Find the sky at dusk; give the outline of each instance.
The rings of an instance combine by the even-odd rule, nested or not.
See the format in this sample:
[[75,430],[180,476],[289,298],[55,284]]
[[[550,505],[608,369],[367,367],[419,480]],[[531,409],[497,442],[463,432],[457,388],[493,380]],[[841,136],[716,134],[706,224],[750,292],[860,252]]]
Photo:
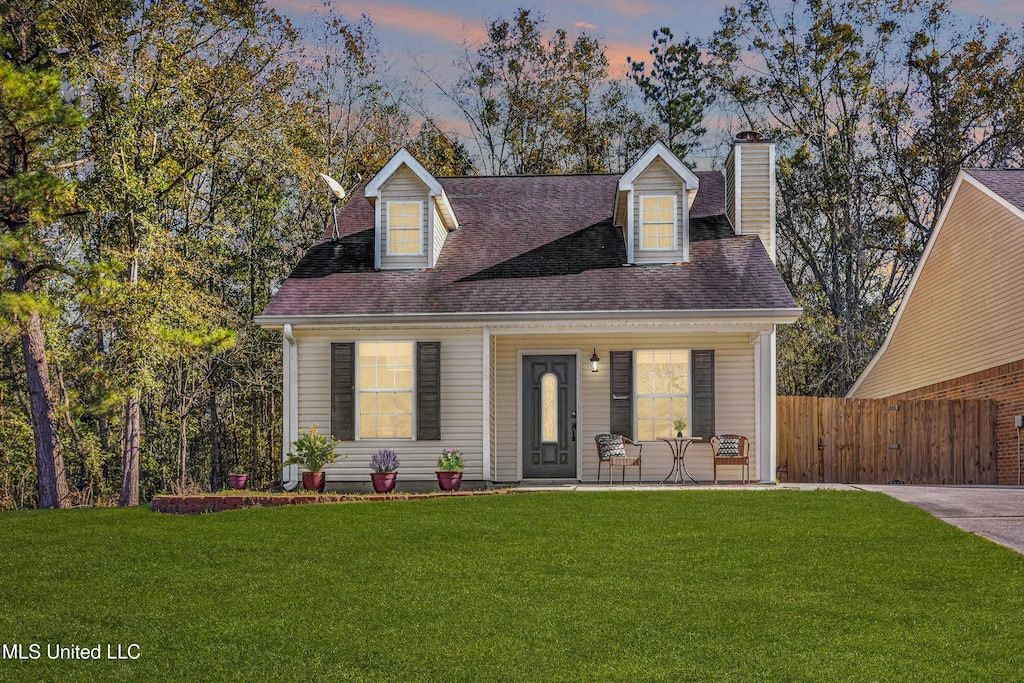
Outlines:
[[[484,23],[497,18],[511,18],[518,7],[534,10],[546,19],[546,29],[565,28],[573,37],[582,29],[600,36],[605,44],[610,63],[624,69],[626,55],[642,59],[650,48],[652,30],[663,25],[669,26],[677,36],[710,34],[715,28],[723,5],[706,2],[684,2],[665,0],[570,0],[554,3],[526,3],[521,1],[419,0],[406,1],[374,0],[336,0],[333,5],[344,17],[355,19],[365,12],[374,24],[374,30],[383,50],[398,62],[415,60],[429,67],[446,70],[465,41],[471,44],[484,38]],[[270,0],[269,4],[299,23],[305,23],[323,3],[309,0]]]
[[[364,11],[374,24],[376,34],[384,51],[397,61],[408,60],[413,56],[430,67],[447,68],[466,38],[470,44],[482,38],[485,22],[497,18],[510,18],[519,6],[535,10],[547,19],[547,29],[564,28],[572,35],[584,29],[601,37],[606,44],[610,63],[623,70],[626,54],[640,59],[647,56],[653,29],[668,25],[678,37],[688,34],[697,37],[709,36],[717,27],[719,18],[728,3],[720,1],[666,0],[564,0],[560,2],[528,3],[521,0],[334,0],[332,4],[346,18],[357,19]],[[1019,29],[1024,21],[1024,0],[953,0],[952,7],[965,21],[981,16]],[[270,5],[300,24],[306,24],[323,2],[315,0],[269,0]]]
[[[364,12],[373,23],[375,36],[392,77],[424,83],[419,69],[427,70],[437,82],[450,84],[459,76],[452,64],[467,43],[470,48],[485,38],[484,27],[488,21],[498,18],[510,19],[519,7],[535,10],[545,19],[545,32],[563,27],[573,39],[582,29],[598,36],[606,46],[610,75],[621,78],[626,72],[626,56],[648,61],[653,29],[668,25],[678,39],[688,35],[698,38],[710,36],[718,26],[721,14],[729,3],[721,0],[565,0],[558,2],[531,3],[513,0],[332,0],[333,8],[349,21],[356,21]],[[1024,0],[952,0],[953,13],[968,25],[980,17],[1020,30],[1024,21]],[[268,0],[268,4],[300,26],[309,27],[318,24],[317,14],[323,15],[324,0]],[[443,129],[460,133],[465,124],[433,87],[424,85],[423,104]],[[787,2],[778,4],[779,9],[788,6]],[[705,121],[713,130],[717,124]]]

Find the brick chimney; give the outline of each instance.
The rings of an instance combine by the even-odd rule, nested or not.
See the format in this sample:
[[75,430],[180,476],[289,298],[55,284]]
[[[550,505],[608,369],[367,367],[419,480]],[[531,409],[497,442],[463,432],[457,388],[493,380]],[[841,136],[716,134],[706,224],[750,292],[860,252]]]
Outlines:
[[776,236],[775,213],[776,192],[775,147],[773,140],[764,140],[756,131],[744,131],[737,135],[726,164],[726,212],[736,234],[757,235],[774,263],[776,259]]

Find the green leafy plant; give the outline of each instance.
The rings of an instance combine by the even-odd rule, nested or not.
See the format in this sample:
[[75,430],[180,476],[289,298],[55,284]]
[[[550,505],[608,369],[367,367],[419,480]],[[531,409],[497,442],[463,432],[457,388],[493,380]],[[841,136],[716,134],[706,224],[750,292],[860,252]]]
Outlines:
[[683,418],[675,419],[672,425],[677,433],[681,433],[685,431],[688,424],[687,420]]
[[288,454],[285,465],[300,465],[306,470],[314,473],[321,472],[326,465],[332,463],[338,456],[334,453],[335,442],[325,435],[317,432],[317,425],[312,425],[308,433],[300,433],[299,438],[292,442],[294,450]]
[[460,450],[453,448],[445,448],[443,454],[438,461],[438,471],[459,472],[464,470],[465,464]]

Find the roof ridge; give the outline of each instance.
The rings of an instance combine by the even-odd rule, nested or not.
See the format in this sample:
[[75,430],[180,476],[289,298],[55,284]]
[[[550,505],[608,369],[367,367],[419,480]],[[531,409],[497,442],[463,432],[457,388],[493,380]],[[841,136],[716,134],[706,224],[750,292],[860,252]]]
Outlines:
[[510,178],[561,178],[584,177],[617,177],[623,175],[620,173],[605,173],[587,172],[589,173],[539,174],[541,173],[527,174],[498,174],[476,175],[440,176],[435,176],[438,180],[447,179],[487,179]]

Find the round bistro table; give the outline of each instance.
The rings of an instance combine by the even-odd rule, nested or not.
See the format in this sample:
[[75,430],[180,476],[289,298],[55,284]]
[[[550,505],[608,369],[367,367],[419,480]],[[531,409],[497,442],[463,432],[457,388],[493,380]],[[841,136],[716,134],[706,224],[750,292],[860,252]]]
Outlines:
[[658,440],[666,442],[669,446],[672,452],[673,459],[672,468],[668,474],[660,483],[667,483],[670,478],[675,477],[673,483],[679,483],[684,475],[694,484],[698,483],[688,472],[685,467],[685,453],[690,443],[702,441],[701,437],[663,437]]

